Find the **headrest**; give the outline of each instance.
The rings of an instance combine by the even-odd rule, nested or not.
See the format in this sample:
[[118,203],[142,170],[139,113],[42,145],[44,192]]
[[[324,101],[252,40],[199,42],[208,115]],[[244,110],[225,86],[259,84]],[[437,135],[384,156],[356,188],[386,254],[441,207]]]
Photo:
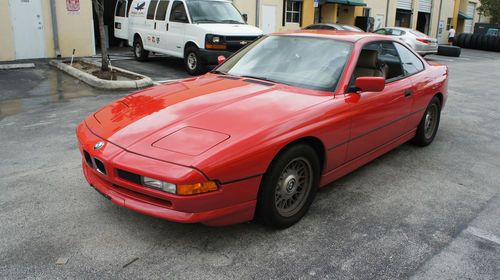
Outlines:
[[374,50],[362,50],[359,59],[357,63],[357,67],[367,68],[378,69],[378,51]]

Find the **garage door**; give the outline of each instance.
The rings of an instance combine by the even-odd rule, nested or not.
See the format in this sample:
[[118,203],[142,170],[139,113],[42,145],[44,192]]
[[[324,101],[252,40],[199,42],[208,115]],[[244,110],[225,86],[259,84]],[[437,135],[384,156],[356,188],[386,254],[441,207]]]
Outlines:
[[[467,10],[467,16],[471,18],[474,18],[475,11],[476,5],[475,3],[468,3]],[[467,33],[472,33],[473,31],[473,20],[465,20],[464,27],[464,32]]]
[[410,10],[412,10],[412,4],[413,0],[397,0],[397,9]]
[[419,12],[430,13],[431,13],[432,5],[432,0],[420,0],[419,3]]

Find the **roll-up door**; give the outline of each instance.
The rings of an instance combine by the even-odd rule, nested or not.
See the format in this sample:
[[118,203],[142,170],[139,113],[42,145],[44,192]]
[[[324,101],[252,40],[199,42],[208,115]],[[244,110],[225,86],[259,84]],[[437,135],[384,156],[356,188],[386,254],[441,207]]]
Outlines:
[[430,13],[431,13],[432,5],[432,0],[420,0],[419,3],[419,12]]
[[[476,5],[475,3],[470,3],[469,1],[467,8],[467,16],[470,18],[474,18],[475,11]],[[467,33],[472,33],[473,31],[473,19],[471,20],[465,20],[464,27],[464,32]]]
[[412,10],[412,4],[413,0],[397,0],[397,9],[410,10]]

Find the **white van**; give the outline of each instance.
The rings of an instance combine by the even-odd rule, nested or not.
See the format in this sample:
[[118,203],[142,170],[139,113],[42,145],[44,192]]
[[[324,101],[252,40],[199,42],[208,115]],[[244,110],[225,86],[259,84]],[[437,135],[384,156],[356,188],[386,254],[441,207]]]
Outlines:
[[249,43],[260,37],[263,33],[260,29],[246,24],[246,16],[242,16],[230,1],[222,0],[118,0],[115,12],[115,37],[127,40],[128,44],[134,48],[134,54],[137,60],[142,61],[148,57],[149,52],[162,53],[184,59],[185,68],[192,75],[197,75],[203,73],[207,65],[216,65],[218,56],[227,57]]

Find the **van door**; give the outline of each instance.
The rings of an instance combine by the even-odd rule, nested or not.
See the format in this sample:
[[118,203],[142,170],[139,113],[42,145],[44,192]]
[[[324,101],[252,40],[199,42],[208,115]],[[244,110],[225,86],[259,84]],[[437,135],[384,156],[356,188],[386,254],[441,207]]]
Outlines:
[[156,24],[155,20],[155,16],[156,8],[158,4],[159,0],[151,0],[147,9],[145,24],[145,30],[146,38],[143,38],[143,44],[145,48],[145,49],[150,50],[157,47],[155,29]]
[[129,3],[133,2],[131,1],[133,0],[118,0],[116,4],[115,10],[114,25],[114,37],[126,40],[128,39],[128,21]]
[[189,24],[189,20],[186,8],[183,1],[175,0],[172,5],[169,20],[169,34],[167,42],[167,47],[168,51],[177,56],[182,57],[184,56],[183,51],[185,40],[185,32],[187,24]]
[[157,9],[155,17],[156,22],[155,27],[155,31],[157,43],[156,47],[160,48],[163,52],[168,52],[166,43],[168,40],[168,33],[169,25],[167,19],[167,14],[170,1],[168,0],[160,0]]

